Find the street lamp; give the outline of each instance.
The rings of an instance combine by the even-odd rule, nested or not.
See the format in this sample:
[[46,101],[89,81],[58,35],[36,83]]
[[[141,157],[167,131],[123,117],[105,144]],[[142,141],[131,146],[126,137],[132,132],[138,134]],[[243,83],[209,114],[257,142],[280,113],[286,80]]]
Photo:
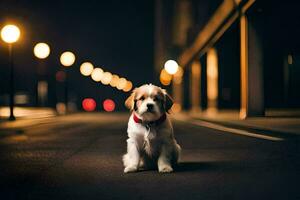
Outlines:
[[91,74],[91,78],[96,82],[100,82],[103,76],[104,71],[100,68],[94,68]]
[[15,120],[14,111],[13,113],[14,105],[14,67],[13,63],[12,44],[15,43],[19,39],[20,35],[20,30],[17,26],[11,24],[4,26],[1,30],[1,37],[4,42],[8,44],[9,52],[10,73],[10,104],[9,102],[10,110],[10,115],[9,120]]
[[65,67],[69,67],[73,65],[75,61],[75,57],[74,53],[70,52],[71,51],[67,51],[61,54],[63,55],[60,56],[60,60],[61,64]]
[[119,76],[114,74],[113,76],[112,74],[112,78],[110,82],[110,86],[112,87],[116,87],[118,83],[119,79]]
[[50,48],[48,44],[44,43],[37,43],[34,47],[34,54],[37,58],[42,59],[44,59],[48,57],[50,53]]
[[92,63],[88,62],[85,62],[81,64],[80,69],[80,73],[84,76],[90,76],[92,74],[94,67]]
[[126,85],[123,89],[124,92],[129,92],[132,88],[133,85],[131,81],[127,81]]
[[117,85],[117,89],[122,90],[126,87],[127,81],[125,78],[120,78]]
[[103,76],[101,79],[101,83],[105,85],[107,85],[111,82],[112,78],[112,74],[109,72],[105,72],[104,71]]
[[[45,102],[47,98],[48,88],[48,83],[45,81],[40,81],[40,77],[42,74],[42,76],[46,74],[46,68],[44,64],[44,62],[39,62],[38,65],[39,65],[37,69],[37,75],[36,94],[36,103],[38,107],[39,105],[44,106]],[[34,47],[33,52],[35,56],[36,57],[40,60],[44,60],[45,59],[49,56],[50,52],[50,48],[48,44],[44,43],[37,43]]]
[[9,44],[11,44],[15,42],[19,39],[20,35],[20,30],[17,26],[10,24],[5,26],[4,26],[1,31],[1,37],[3,41]]
[[[70,52],[71,51],[67,51],[63,53],[62,53],[60,57],[60,61],[61,63],[64,67],[68,67],[72,66],[75,62],[75,57],[74,53]],[[68,84],[67,79],[68,81],[67,71],[65,71],[65,101],[66,111],[69,109],[67,109],[68,107]]]

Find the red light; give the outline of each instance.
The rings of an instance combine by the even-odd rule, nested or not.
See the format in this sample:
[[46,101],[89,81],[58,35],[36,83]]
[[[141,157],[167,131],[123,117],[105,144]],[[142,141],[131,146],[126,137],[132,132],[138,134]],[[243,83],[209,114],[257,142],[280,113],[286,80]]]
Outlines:
[[103,107],[105,111],[110,112],[114,111],[115,107],[115,105],[114,101],[110,99],[106,99],[103,103]]
[[63,71],[58,71],[56,74],[56,80],[59,82],[64,82],[66,77],[65,72]]
[[82,106],[84,110],[90,112],[95,110],[96,106],[96,101],[94,99],[90,98],[85,98],[82,102]]

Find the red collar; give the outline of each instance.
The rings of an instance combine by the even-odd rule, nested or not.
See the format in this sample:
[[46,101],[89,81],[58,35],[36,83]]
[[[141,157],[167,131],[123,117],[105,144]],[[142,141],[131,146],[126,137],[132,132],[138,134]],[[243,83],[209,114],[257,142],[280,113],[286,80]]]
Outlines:
[[137,123],[150,125],[152,124],[159,125],[163,123],[166,119],[166,114],[164,113],[158,120],[147,122],[143,122],[142,119],[138,118],[134,112],[133,116],[133,120]]

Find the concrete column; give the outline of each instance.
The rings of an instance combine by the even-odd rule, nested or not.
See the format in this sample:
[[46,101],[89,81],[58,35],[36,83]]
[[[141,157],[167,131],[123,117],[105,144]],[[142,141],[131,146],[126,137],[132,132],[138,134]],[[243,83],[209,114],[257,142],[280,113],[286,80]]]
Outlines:
[[199,112],[201,109],[200,105],[201,99],[201,65],[199,60],[197,60],[193,62],[191,66],[191,74],[190,91],[191,107],[191,111],[194,112]]
[[173,75],[172,86],[174,88],[172,88],[174,104],[172,108],[172,109],[174,112],[178,112],[182,110],[183,104],[183,73],[184,73],[182,68],[180,66],[176,74]]
[[207,55],[207,99],[207,111],[210,112],[216,112],[218,107],[218,59],[217,52],[215,48],[212,48],[208,50]]
[[159,73],[165,61],[166,57],[166,42],[167,44],[166,38],[167,32],[165,31],[166,27],[166,21],[163,17],[164,9],[163,1],[159,0],[155,0],[155,8],[154,19],[155,23],[154,38],[154,64],[156,73]]
[[188,36],[188,32],[191,27],[193,23],[192,8],[192,4],[190,0],[175,0],[175,5],[173,22],[172,33],[173,41],[172,41],[175,46],[179,47],[183,47],[187,44]]
[[242,15],[240,19],[240,33],[241,73],[241,99],[240,118],[245,119],[246,117],[257,116],[264,116],[264,101],[263,78],[263,56],[261,43],[260,36],[255,29],[255,28],[248,20],[246,15]]

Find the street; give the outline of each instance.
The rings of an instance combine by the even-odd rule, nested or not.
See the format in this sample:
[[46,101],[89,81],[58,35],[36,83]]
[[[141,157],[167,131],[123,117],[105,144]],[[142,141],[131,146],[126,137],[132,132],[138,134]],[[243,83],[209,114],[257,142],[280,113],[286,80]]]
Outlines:
[[161,174],[156,171],[141,171],[137,173],[124,174],[121,156],[126,150],[126,127],[129,114],[78,113],[69,115],[46,119],[42,122],[17,129],[0,128],[0,132],[4,133],[0,138],[0,165],[1,199],[158,199],[300,199],[298,184],[300,176],[299,169],[299,140],[295,138],[281,141],[272,141],[239,135],[194,125],[187,122],[173,120],[175,133],[178,142],[183,148],[180,164],[172,174]]

